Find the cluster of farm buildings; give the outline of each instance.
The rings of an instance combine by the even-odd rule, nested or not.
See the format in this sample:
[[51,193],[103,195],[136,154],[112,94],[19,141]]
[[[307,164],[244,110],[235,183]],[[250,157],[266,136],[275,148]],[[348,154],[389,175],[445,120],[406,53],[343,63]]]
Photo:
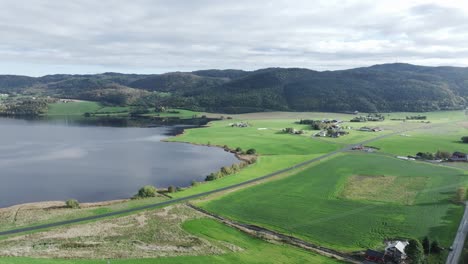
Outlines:
[[387,243],[384,252],[368,249],[365,253],[365,259],[364,264],[377,263],[405,263],[407,258],[407,254],[405,252],[405,248],[409,245],[408,241],[392,241]]

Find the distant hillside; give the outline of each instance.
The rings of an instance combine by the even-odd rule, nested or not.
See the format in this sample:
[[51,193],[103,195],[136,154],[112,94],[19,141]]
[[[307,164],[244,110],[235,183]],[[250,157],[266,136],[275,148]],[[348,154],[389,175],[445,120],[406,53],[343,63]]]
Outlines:
[[[297,68],[270,68],[253,71],[231,70],[205,70],[188,73],[181,72],[147,75],[108,73],[93,75],[52,75],[36,78],[22,76],[0,75],[0,93],[36,93],[48,95],[84,99],[91,99],[123,104],[134,102],[138,97],[147,96],[149,92],[162,92],[169,94],[159,104],[202,110],[232,113],[256,111],[282,110],[295,111],[357,111],[373,112],[396,111],[424,111],[458,109],[464,108],[468,99],[468,68],[450,67],[428,67],[405,64],[385,64],[347,70],[320,72]],[[114,100],[116,95],[122,97],[131,96],[134,100]],[[112,100],[106,100],[108,94],[112,95]]]

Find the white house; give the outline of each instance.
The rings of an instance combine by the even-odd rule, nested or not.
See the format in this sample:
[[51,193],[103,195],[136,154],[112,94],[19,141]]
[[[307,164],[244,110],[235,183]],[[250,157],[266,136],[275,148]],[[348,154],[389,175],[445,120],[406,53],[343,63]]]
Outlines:
[[385,249],[385,254],[390,256],[393,257],[394,260],[399,262],[400,261],[406,259],[406,255],[405,250],[406,246],[410,243],[407,241],[392,241],[388,243],[386,248]]

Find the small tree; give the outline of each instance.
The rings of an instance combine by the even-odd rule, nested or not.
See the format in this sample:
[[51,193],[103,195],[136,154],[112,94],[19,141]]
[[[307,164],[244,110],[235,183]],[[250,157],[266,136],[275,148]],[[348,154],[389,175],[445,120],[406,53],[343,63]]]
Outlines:
[[225,166],[221,168],[221,172],[223,175],[224,176],[232,174],[232,170],[231,167]]
[[175,186],[172,186],[172,185],[168,187],[168,191],[169,193],[173,193],[177,191],[176,190]]
[[236,163],[232,165],[231,168],[232,172],[235,173],[240,171],[241,169],[239,164]]
[[465,136],[461,138],[462,142],[464,143],[468,143],[468,136]]
[[205,181],[212,181],[216,179],[215,175],[216,174],[213,173],[209,174],[207,177],[206,175]]
[[142,198],[155,197],[157,194],[157,190],[155,186],[147,185],[143,187],[138,191],[137,197]]
[[246,154],[251,155],[255,155],[256,154],[256,150],[252,148],[250,149],[248,149],[246,153]]
[[430,242],[428,237],[426,236],[425,236],[422,242],[422,247],[423,245],[424,252],[426,255],[429,254],[430,250]]
[[405,249],[407,256],[411,259],[411,263],[414,264],[419,264],[423,263],[424,259],[424,251],[423,247],[419,241],[414,239],[411,239],[409,242],[408,246]]
[[70,199],[66,201],[66,207],[73,209],[79,209],[80,207],[80,205],[78,201],[74,199]]
[[439,242],[436,240],[434,240],[431,244],[430,248],[430,252],[434,254],[440,254],[442,250],[442,248],[440,246]]
[[447,160],[448,159],[452,156],[451,155],[449,152],[445,151],[439,151],[441,150],[437,151],[435,155],[437,159]]

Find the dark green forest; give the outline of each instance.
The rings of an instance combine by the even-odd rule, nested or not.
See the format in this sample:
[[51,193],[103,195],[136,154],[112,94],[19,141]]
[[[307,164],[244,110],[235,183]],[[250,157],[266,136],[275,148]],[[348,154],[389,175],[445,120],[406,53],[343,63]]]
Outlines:
[[137,105],[143,103],[150,106],[163,107],[174,107],[215,112],[236,113],[279,110],[290,111],[325,111],[338,112],[355,111],[370,112],[413,111],[413,112],[460,109],[464,108],[468,99],[468,68],[448,67],[429,67],[406,64],[385,64],[347,70],[321,72],[298,68],[270,68],[253,71],[231,70],[208,70],[146,75],[111,73],[88,75],[49,75],[37,78],[24,76],[0,75],[0,93],[36,95],[99,101],[111,105]]

